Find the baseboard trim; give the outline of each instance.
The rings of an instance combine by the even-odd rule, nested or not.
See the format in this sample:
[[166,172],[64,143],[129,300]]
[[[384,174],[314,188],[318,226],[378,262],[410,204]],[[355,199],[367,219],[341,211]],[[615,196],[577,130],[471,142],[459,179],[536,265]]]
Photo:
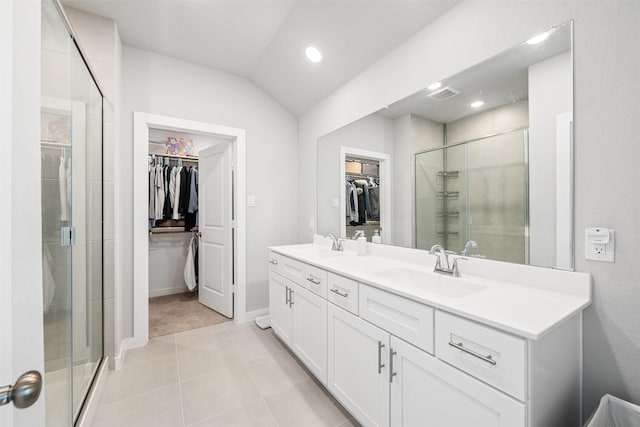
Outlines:
[[270,314],[269,313],[269,308],[265,308],[263,309],[255,310],[250,312],[246,312],[243,319],[239,322],[237,323],[244,323],[254,321],[256,317],[266,315]]
[[110,360],[108,356],[106,356],[101,363],[96,374],[96,378],[88,395],[81,413],[75,425],[77,427],[90,427],[100,402],[109,374],[108,364],[110,364]]
[[166,288],[153,290],[149,289],[149,298],[178,294],[184,293],[188,293],[189,289],[184,285],[178,287]]

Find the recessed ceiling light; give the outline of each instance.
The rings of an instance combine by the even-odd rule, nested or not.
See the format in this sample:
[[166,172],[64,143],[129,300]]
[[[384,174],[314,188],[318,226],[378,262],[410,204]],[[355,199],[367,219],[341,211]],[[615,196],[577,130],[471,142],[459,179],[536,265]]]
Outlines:
[[318,47],[313,45],[306,46],[305,53],[308,60],[314,63],[318,63],[323,61],[324,56],[322,52]]
[[442,86],[442,83],[440,82],[436,82],[430,85],[429,85],[427,89],[431,91],[438,89]]
[[530,45],[534,45],[542,42],[546,40],[550,36],[550,32],[548,31],[543,33],[542,33],[529,39],[528,39],[526,43]]
[[483,104],[484,106],[484,102],[480,100],[478,100],[473,102],[469,105],[473,108],[477,108],[482,106]]

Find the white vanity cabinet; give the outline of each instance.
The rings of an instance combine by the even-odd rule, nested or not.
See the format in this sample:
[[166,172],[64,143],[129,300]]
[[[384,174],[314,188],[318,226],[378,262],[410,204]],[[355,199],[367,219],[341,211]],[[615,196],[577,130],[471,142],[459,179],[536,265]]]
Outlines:
[[381,427],[389,425],[389,372],[388,368],[389,334],[381,329],[330,303],[328,310],[328,390],[364,425]]
[[[361,280],[347,265],[362,265],[363,259],[338,258],[333,267],[321,268],[326,261],[301,261],[285,251],[270,255],[270,297],[271,323],[275,333],[320,380],[340,403],[364,426],[387,427],[468,427],[515,427],[580,426],[580,348],[581,318],[576,312],[558,315],[556,322],[541,335],[528,338],[509,329],[491,326],[481,320],[492,315],[491,310],[482,316],[465,316],[467,308],[456,312],[412,297],[399,282],[391,289],[377,286],[372,274]],[[540,294],[510,294],[510,307],[500,313],[510,314],[517,305],[521,311],[540,295],[538,306],[545,307],[566,296],[545,293],[544,289]],[[537,310],[522,318],[538,322]]]
[[442,362],[417,348],[393,336],[390,345],[392,357],[389,362],[390,370],[391,426],[415,427],[420,426],[473,427],[526,427],[526,405],[502,393]]
[[[292,349],[295,354],[322,383],[326,385],[327,347],[327,301],[284,276],[275,272],[272,267],[269,278],[270,321],[275,334]],[[304,273],[305,264],[280,256],[272,256],[269,260],[277,260],[278,271],[283,272],[303,283],[307,280]]]

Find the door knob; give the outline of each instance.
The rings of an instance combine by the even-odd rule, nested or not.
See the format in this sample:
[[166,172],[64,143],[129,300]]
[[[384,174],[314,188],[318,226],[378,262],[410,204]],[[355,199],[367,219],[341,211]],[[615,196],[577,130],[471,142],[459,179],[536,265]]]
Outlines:
[[14,385],[9,385],[0,387],[0,406],[13,402],[16,407],[20,409],[28,408],[34,403],[36,402],[40,394],[42,386],[42,379],[41,374],[37,371],[28,371],[20,376]]

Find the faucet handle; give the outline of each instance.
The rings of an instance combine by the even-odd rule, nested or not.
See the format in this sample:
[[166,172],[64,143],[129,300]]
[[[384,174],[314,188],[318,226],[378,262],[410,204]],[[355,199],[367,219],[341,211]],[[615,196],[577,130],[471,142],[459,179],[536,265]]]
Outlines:
[[454,257],[451,269],[451,272],[454,277],[460,277],[460,271],[458,265],[458,261],[461,260],[468,260],[468,258],[464,257]]

